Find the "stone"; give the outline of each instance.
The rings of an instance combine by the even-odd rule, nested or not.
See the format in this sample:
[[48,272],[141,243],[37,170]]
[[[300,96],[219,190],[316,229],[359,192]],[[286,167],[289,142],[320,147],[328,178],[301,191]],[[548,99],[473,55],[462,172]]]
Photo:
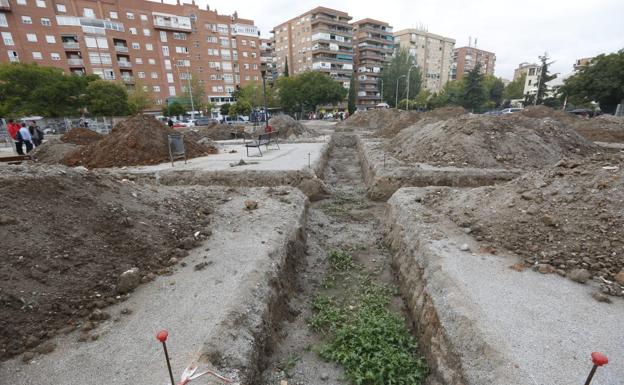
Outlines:
[[612,302],[610,298],[606,295],[600,292],[594,292],[592,295],[592,296],[596,301],[606,303],[610,303]]
[[57,344],[52,341],[46,341],[35,349],[37,353],[42,354],[47,354],[53,352],[56,348]]
[[551,274],[555,272],[556,271],[555,267],[549,264],[538,264],[537,267],[538,272],[542,274]]
[[244,202],[246,210],[256,210],[258,207],[258,201],[250,200],[245,200]]
[[624,286],[624,269],[617,274],[616,273],[615,280],[616,282],[621,285]]
[[82,331],[89,331],[95,329],[97,325],[95,322],[91,321],[86,321],[82,328]]
[[27,338],[25,343],[25,347],[29,349],[34,347],[38,345],[40,343],[40,339],[36,336],[32,335]]
[[174,257],[171,257],[168,262],[167,264],[170,266],[172,266],[178,263],[178,258]]
[[81,342],[85,342],[89,340],[90,338],[89,334],[87,332],[82,332],[78,338],[78,341]]
[[469,245],[467,244],[463,244],[460,246],[460,250],[463,251],[469,251],[470,249]]
[[556,222],[554,218],[550,215],[548,214],[544,214],[541,219],[544,224],[548,226],[556,226]]
[[100,310],[101,309],[96,309],[90,314],[89,319],[93,321],[101,321],[110,318],[110,314],[107,313]]
[[141,278],[139,268],[135,267],[126,271],[119,276],[117,287],[117,292],[121,294],[127,293],[133,290],[139,286]]
[[591,275],[589,271],[585,269],[573,269],[568,275],[570,279],[576,282],[581,283],[585,283],[590,279]]
[[0,215],[0,226],[10,225],[14,225],[18,223],[17,219],[11,216],[6,215],[2,214],[4,215]]
[[185,237],[179,241],[178,246],[180,249],[187,250],[193,249],[197,244],[197,240],[193,237]]
[[327,187],[320,178],[315,178],[313,179],[305,179],[300,182],[296,187],[302,191],[311,201],[316,201],[324,199],[330,195]]
[[327,381],[329,378],[329,374],[327,373],[322,373],[320,377],[321,380],[323,381]]
[[25,352],[22,357],[22,361],[25,363],[29,362],[30,361],[35,357],[35,353],[33,352]]

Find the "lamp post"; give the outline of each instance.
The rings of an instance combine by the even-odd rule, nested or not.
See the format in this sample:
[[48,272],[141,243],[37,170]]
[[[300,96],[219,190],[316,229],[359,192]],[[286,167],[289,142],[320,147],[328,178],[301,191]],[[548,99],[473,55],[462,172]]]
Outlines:
[[412,65],[408,70],[407,79],[407,97],[406,95],[407,103],[407,111],[409,111],[409,99],[410,81],[410,74],[412,69],[417,67],[416,65]]
[[[188,66],[186,71],[188,87],[189,97],[190,95],[191,109],[192,109],[191,114],[191,119],[194,120],[195,111],[191,85],[191,78]],[[176,62],[175,66],[177,70],[179,78],[181,79],[179,65],[174,57],[174,59]],[[190,59],[189,62],[190,64]]]
[[377,79],[381,82],[381,91],[380,95],[381,103],[383,103],[383,84],[384,86],[383,79],[381,78]]
[[396,89],[395,104],[395,108],[399,109],[398,108],[398,92],[400,81],[401,79],[406,77],[406,75],[401,75],[397,80]]
[[261,68],[261,73],[263,85],[263,94],[264,102],[265,132],[268,132],[268,114],[267,105],[266,84],[266,70],[264,67],[262,70]]

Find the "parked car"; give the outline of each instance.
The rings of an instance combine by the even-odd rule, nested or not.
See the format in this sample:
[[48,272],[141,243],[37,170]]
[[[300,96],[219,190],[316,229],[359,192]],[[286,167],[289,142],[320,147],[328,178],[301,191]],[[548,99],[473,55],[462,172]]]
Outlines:
[[234,117],[227,116],[223,118],[223,123],[228,124],[244,124],[248,123],[249,119],[244,119],[247,118],[242,116]]
[[196,119],[194,123],[194,126],[206,126],[211,124],[212,123],[218,123],[218,120],[210,117],[200,117]]
[[514,113],[519,112],[523,110],[523,108],[505,108],[500,111],[501,115]]
[[575,115],[585,117],[593,117],[594,115],[594,111],[590,109],[578,108],[580,109],[576,109],[569,111],[568,112]]
[[491,110],[493,111],[488,111],[483,113],[483,115],[498,116],[499,116],[503,113],[501,111],[497,110]]

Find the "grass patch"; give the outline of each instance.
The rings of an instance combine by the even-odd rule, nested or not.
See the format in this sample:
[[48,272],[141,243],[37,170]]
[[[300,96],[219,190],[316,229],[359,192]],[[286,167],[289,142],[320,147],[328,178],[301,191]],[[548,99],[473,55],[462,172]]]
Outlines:
[[321,209],[325,214],[336,217],[347,217],[353,219],[357,219],[353,212],[354,211],[365,209],[370,207],[370,204],[364,196],[353,194],[337,193],[331,201],[322,205]]
[[299,356],[295,355],[289,355],[287,359],[282,362],[279,363],[276,367],[281,370],[284,374],[286,378],[291,378],[292,376],[292,371],[296,366],[297,362],[301,359]]
[[329,260],[331,268],[336,271],[344,271],[353,268],[354,264],[353,259],[351,255],[345,252],[336,250],[330,252],[329,256]]

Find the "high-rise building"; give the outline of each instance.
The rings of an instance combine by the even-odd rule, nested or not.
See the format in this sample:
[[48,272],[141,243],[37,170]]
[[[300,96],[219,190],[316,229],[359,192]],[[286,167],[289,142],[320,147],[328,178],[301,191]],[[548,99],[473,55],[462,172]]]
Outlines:
[[187,91],[189,77],[196,77],[204,87],[210,101],[217,104],[230,101],[237,85],[260,81],[260,48],[259,31],[252,20],[240,18],[236,15],[220,15],[208,8],[201,9],[193,3],[176,5],[144,0],[0,0],[0,31],[4,45],[4,52],[0,56],[2,62],[24,62],[59,67],[69,74],[96,74],[107,80],[122,82],[130,88],[139,83],[152,92],[158,105],[164,105],[169,98],[179,96]]
[[422,88],[433,92],[437,92],[450,80],[455,40],[418,29],[404,29],[394,33],[395,47],[402,49],[406,49],[415,58],[415,62],[422,74]]
[[392,27],[387,23],[367,18],[353,23],[354,44],[355,60],[355,67],[357,74],[356,85],[357,93],[356,103],[358,109],[366,109],[373,108],[382,101],[380,79],[383,67],[391,58],[393,51],[393,42]]
[[326,73],[339,82],[347,89],[353,69],[353,34],[352,27],[349,23],[352,18],[345,12],[323,7],[317,7],[301,15],[283,23],[273,28],[274,51],[276,59],[276,68],[278,75],[283,74],[287,64],[289,75],[296,75],[309,70],[320,71]]
[[514,70],[514,75],[513,79],[514,81],[518,79],[523,75],[528,76],[528,73],[530,68],[539,67],[538,65],[533,63],[533,64],[527,62],[523,62],[518,65],[518,66],[519,67]]
[[494,53],[486,51],[469,46],[461,47],[454,50],[453,61],[451,69],[451,75],[452,79],[461,79],[465,74],[474,69],[477,63],[481,63],[481,73],[488,75],[493,75],[495,65],[496,57]]
[[590,58],[585,58],[577,59],[574,65],[573,64],[574,71],[580,71],[585,68],[589,67],[592,63],[593,57],[588,57]]
[[273,42],[271,39],[261,38],[260,41],[260,49],[261,69],[266,70],[266,78],[268,83],[272,84],[277,77],[276,67],[274,61],[274,55]]

